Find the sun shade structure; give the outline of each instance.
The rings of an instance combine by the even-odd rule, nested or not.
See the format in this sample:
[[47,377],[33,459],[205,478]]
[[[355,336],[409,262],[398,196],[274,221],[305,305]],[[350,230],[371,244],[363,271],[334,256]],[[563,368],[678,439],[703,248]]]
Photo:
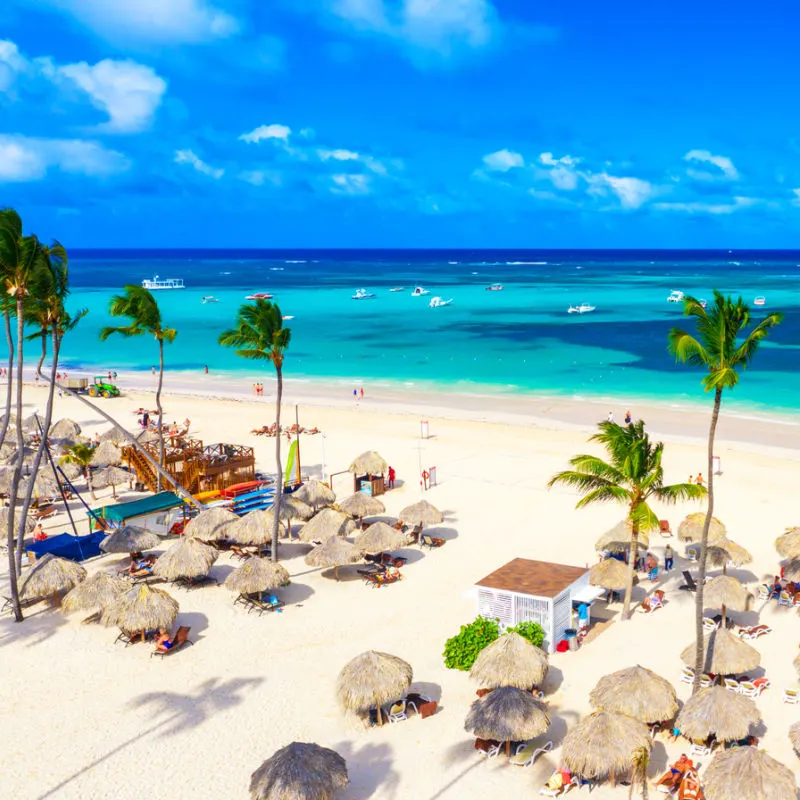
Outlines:
[[108,441],[118,445],[129,442],[128,435],[124,430],[117,426],[115,426],[99,436],[101,443]]
[[[0,508],[0,534],[6,535],[8,530],[8,524],[10,509],[6,507],[4,508]],[[25,527],[26,533],[32,532],[35,526],[35,521],[29,514],[26,518]],[[15,532],[18,532],[22,519],[20,510],[15,513]]]
[[[760,655],[757,650],[725,629],[717,629],[704,636],[703,643],[704,654],[703,665],[703,672],[719,675],[729,675],[743,673],[757,668],[760,664]],[[693,667],[695,663],[695,644],[693,643],[681,652],[681,659],[684,664]]]
[[97,467],[102,467],[112,465],[119,465],[122,461],[122,457],[120,447],[109,441],[105,441],[100,443],[94,451],[92,456],[91,465]]
[[62,611],[69,613],[74,611],[101,610],[115,604],[125,592],[131,588],[131,584],[125,578],[108,573],[99,572],[92,575],[79,583],[66,594],[62,603]]
[[[628,552],[631,547],[632,537],[632,526],[629,520],[625,519],[606,532],[596,541],[595,548],[598,551],[606,551],[616,553],[621,553]],[[646,549],[649,545],[649,535],[647,531],[639,530],[637,540],[639,549]]]
[[316,480],[312,480],[305,483],[290,496],[296,498],[316,509],[333,504],[336,499],[335,492],[322,482]]
[[409,525],[418,525],[425,526],[436,525],[442,523],[444,518],[442,512],[426,500],[421,500],[404,508],[399,514],[399,518]]
[[598,710],[587,716],[567,732],[562,745],[562,761],[569,770],[580,777],[589,780],[597,780],[609,777],[614,783],[619,778],[624,778],[631,772],[636,755],[643,750],[649,752],[652,745],[648,727],[642,722],[626,715],[606,710]]
[[294,519],[307,520],[314,516],[315,510],[309,505],[298,498],[293,494],[290,495],[284,495],[281,501],[280,514],[280,519],[289,523]]
[[793,748],[798,755],[800,755],[800,722],[796,722],[790,727],[789,732],[789,738]]
[[759,723],[760,715],[755,703],[750,698],[729,691],[725,688],[719,685],[701,689],[687,700],[677,717],[675,725],[687,739],[697,742],[705,741],[713,734],[720,742],[737,741],[743,739],[749,734],[751,727]]
[[[17,498],[20,503],[26,495],[30,483],[33,482],[33,496],[38,497],[45,495],[55,495],[59,490],[50,470],[46,472],[40,469],[35,476],[22,477],[20,481]],[[14,470],[9,468],[0,478],[0,487],[9,492]]]
[[800,558],[800,527],[795,527],[788,530],[775,540],[775,547],[779,555],[788,559]]
[[52,425],[49,430],[48,436],[55,439],[74,438],[81,434],[81,426],[76,422],[68,418],[62,418]]
[[[394,702],[404,697],[413,678],[412,666],[399,657],[379,651],[367,651],[348,662],[339,673],[336,683],[336,695],[342,708],[355,713],[363,713],[389,702]],[[378,713],[378,722],[382,725],[382,715]]]
[[510,632],[502,635],[479,653],[470,672],[470,677],[483,687],[494,689],[507,686],[525,690],[541,686],[549,669],[549,661],[546,653],[515,632]]
[[720,567],[724,567],[729,563],[738,566],[752,562],[752,555],[744,547],[724,536],[718,536],[713,541],[709,541],[707,546],[708,558],[708,562],[711,566]]
[[510,748],[510,742],[531,739],[544,733],[550,725],[550,719],[547,707],[544,703],[529,692],[513,687],[501,687],[494,690],[484,697],[473,702],[465,722],[465,730],[474,734],[477,738],[494,740],[507,743],[507,752]]
[[384,504],[378,499],[363,492],[358,492],[346,498],[338,504],[339,510],[351,516],[359,519],[368,516],[372,516],[385,513],[386,510]]
[[75,562],[48,554],[36,562],[27,574],[20,587],[19,593],[20,599],[37,599],[52,596],[56,599],[58,592],[71,589],[85,579],[87,574],[85,568]]
[[185,535],[204,540],[223,540],[231,538],[232,529],[239,521],[239,517],[229,510],[221,507],[215,507],[202,511],[188,522],[185,528]]
[[260,557],[251,557],[244,562],[242,566],[236,569],[228,575],[224,582],[225,588],[239,594],[252,594],[274,590],[289,583],[290,579],[289,573],[282,565]]
[[716,609],[724,606],[730,610],[739,611],[747,611],[753,598],[750,592],[735,578],[724,575],[713,578],[706,583],[703,596],[705,609]]
[[762,750],[750,746],[718,751],[706,769],[702,781],[706,800],[780,800],[794,800],[797,796],[797,783],[793,772]]
[[[589,577],[590,584],[613,591],[623,590],[626,586],[628,571],[628,566],[623,562],[615,558],[607,558],[590,568]],[[634,584],[638,583],[638,577],[634,575]]]
[[345,759],[334,751],[312,743],[294,742],[277,751],[251,775],[250,790],[251,800],[329,800],[338,789],[343,789],[349,782]]
[[299,530],[299,538],[303,542],[323,541],[333,536],[347,536],[356,526],[355,522],[347,515],[329,508],[323,508]]
[[173,625],[179,610],[179,604],[173,597],[163,590],[145,584],[141,584],[131,588],[121,595],[117,602],[103,609],[101,620],[107,626],[115,625],[127,633],[134,633],[163,628],[168,629]]
[[131,526],[123,526],[114,530],[104,538],[99,547],[106,553],[138,553],[158,547],[162,544],[161,538],[157,535],[142,528]]
[[369,554],[376,554],[401,548],[407,544],[408,540],[407,535],[383,522],[372,523],[362,534],[355,538],[354,544],[361,552]]
[[92,477],[95,488],[101,488],[111,486],[113,496],[116,497],[116,486],[121,485],[132,480],[133,474],[121,468],[114,466],[109,466],[93,473]]
[[590,694],[592,708],[621,713],[645,723],[653,723],[671,720],[679,709],[675,690],[669,681],[652,671],[638,665],[630,668],[623,669],[603,677],[598,682]]
[[388,467],[387,461],[375,451],[367,451],[355,458],[351,463],[348,469],[351,473],[358,475],[370,474],[371,475],[381,475],[385,473]]
[[[706,516],[705,512],[695,512],[687,516],[680,524],[678,530],[678,540],[686,542],[699,542],[702,537],[702,533]],[[719,537],[726,535],[726,529],[723,523],[714,517],[712,517],[709,529],[708,540],[710,542]]]
[[783,576],[788,581],[796,582],[800,581],[800,557],[798,558],[793,558],[787,561],[783,569]]
[[[262,545],[271,541],[274,519],[273,510],[257,509],[236,520],[228,532],[228,538],[241,545]],[[279,523],[279,535],[283,537],[286,533],[286,525]]]
[[137,437],[137,441],[141,444],[148,444],[153,443],[159,441],[159,437],[156,431],[148,428],[140,433]]
[[361,561],[363,557],[362,551],[355,545],[336,536],[332,536],[310,551],[305,558],[305,562],[308,566],[334,569],[334,576],[338,581],[338,568]]
[[194,578],[206,576],[219,555],[218,551],[197,539],[189,537],[182,537],[159,557],[153,567],[153,574],[168,580],[175,580],[181,578]]

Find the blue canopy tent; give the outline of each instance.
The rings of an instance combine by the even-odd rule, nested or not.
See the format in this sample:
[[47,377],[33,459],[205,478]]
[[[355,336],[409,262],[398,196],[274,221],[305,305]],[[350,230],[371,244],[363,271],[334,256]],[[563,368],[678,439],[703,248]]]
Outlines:
[[101,554],[100,543],[107,534],[100,532],[96,532],[81,536],[76,536],[66,533],[50,537],[45,540],[26,545],[25,549],[35,554],[36,558],[40,558],[49,553],[55,556],[78,562],[94,557]]

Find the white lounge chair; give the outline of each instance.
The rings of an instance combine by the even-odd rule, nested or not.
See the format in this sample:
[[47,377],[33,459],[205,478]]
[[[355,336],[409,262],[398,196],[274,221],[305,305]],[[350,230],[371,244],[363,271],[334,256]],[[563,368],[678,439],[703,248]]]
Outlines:
[[390,706],[389,715],[389,719],[390,723],[394,723],[405,720],[407,719],[406,704],[406,700],[402,700]]
[[523,744],[519,745],[515,753],[509,759],[509,763],[520,766],[528,766],[533,764],[538,756],[544,753],[552,751],[553,745],[553,741],[548,741],[543,746],[539,747],[532,743]]
[[800,693],[795,689],[791,689],[787,688],[783,690],[782,703],[793,704],[797,704],[800,699]]
[[705,757],[711,755],[711,747],[704,744],[693,743],[690,749],[689,756],[695,758]]
[[748,628],[741,628],[737,631],[737,635],[744,640],[751,640],[758,639],[761,635],[765,635],[772,632],[773,630],[769,625],[759,625]]
[[741,681],[739,684],[740,688],[739,691],[742,695],[753,698],[757,698],[761,693],[771,685],[771,682],[765,678],[764,679],[760,679],[756,682],[746,681]]
[[734,679],[730,678],[724,678],[724,688],[734,693],[741,693],[741,684]]
[[695,674],[693,669],[687,666],[683,666],[680,681],[685,683],[692,684],[694,681]]
[[760,600],[769,600],[771,593],[770,588],[767,584],[762,584],[758,586],[757,593],[757,598]]
[[714,682],[710,675],[704,673],[700,677],[698,684],[700,688],[708,688],[713,686]]
[[710,618],[704,617],[702,621],[702,627],[705,632],[711,632],[715,630],[719,627],[717,622]]

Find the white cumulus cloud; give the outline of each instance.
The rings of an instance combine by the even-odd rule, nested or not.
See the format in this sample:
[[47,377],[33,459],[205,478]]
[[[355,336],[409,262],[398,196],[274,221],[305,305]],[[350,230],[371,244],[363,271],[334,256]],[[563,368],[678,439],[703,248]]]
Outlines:
[[641,207],[652,195],[654,190],[652,184],[645,180],[633,177],[618,177],[602,173],[591,177],[596,186],[600,181],[605,183],[618,198],[622,207],[628,209],[635,209]]
[[757,198],[742,196],[733,197],[733,203],[709,203],[696,201],[686,202],[663,202],[654,204],[653,208],[657,210],[680,212],[694,214],[727,215],[760,204],[761,200]]
[[238,136],[239,140],[251,143],[257,143],[263,140],[276,139],[287,142],[292,130],[287,126],[280,124],[271,124],[269,125],[262,125],[250,132]]
[[[727,157],[713,154],[707,150],[703,150],[696,149],[690,151],[684,156],[684,160],[689,162],[710,164],[715,167],[721,172],[721,176],[729,180],[738,180],[739,174],[731,159]],[[693,177],[701,179],[713,179],[719,176],[712,173],[706,173],[693,170],[690,172]]]
[[505,149],[504,149],[483,156],[483,163],[490,171],[506,172],[513,168],[519,168],[524,166],[524,159],[521,154]]
[[792,191],[795,196],[791,203],[794,205],[800,205],[800,188],[796,188],[792,190]]
[[362,174],[335,174],[331,176],[331,193],[342,195],[365,195],[370,193],[371,189],[371,182],[369,176]]
[[18,74],[25,71],[29,68],[29,62],[23,57],[15,43],[8,40],[0,40],[0,92],[5,92],[9,91],[15,82]]
[[174,162],[180,164],[188,164],[198,172],[214,179],[218,180],[224,176],[224,169],[220,168],[213,168],[201,159],[190,149],[176,150],[174,157]]

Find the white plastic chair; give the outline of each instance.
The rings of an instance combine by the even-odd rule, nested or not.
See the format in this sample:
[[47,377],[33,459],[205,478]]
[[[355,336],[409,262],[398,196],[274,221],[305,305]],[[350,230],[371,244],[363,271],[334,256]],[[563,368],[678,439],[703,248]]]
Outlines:
[[741,693],[741,687],[743,685],[734,679],[730,678],[724,678],[724,688],[734,693]]
[[389,711],[389,719],[390,723],[394,723],[405,720],[407,719],[406,704],[405,699],[392,705]]
[[519,745],[515,754],[509,758],[509,763],[520,766],[528,766],[533,764],[538,756],[544,753],[552,751],[553,745],[553,741],[548,741],[542,747],[537,747],[532,743],[528,743]]
[[783,690],[782,703],[793,704],[797,704],[800,699],[800,693],[795,689],[791,689],[787,688]]

